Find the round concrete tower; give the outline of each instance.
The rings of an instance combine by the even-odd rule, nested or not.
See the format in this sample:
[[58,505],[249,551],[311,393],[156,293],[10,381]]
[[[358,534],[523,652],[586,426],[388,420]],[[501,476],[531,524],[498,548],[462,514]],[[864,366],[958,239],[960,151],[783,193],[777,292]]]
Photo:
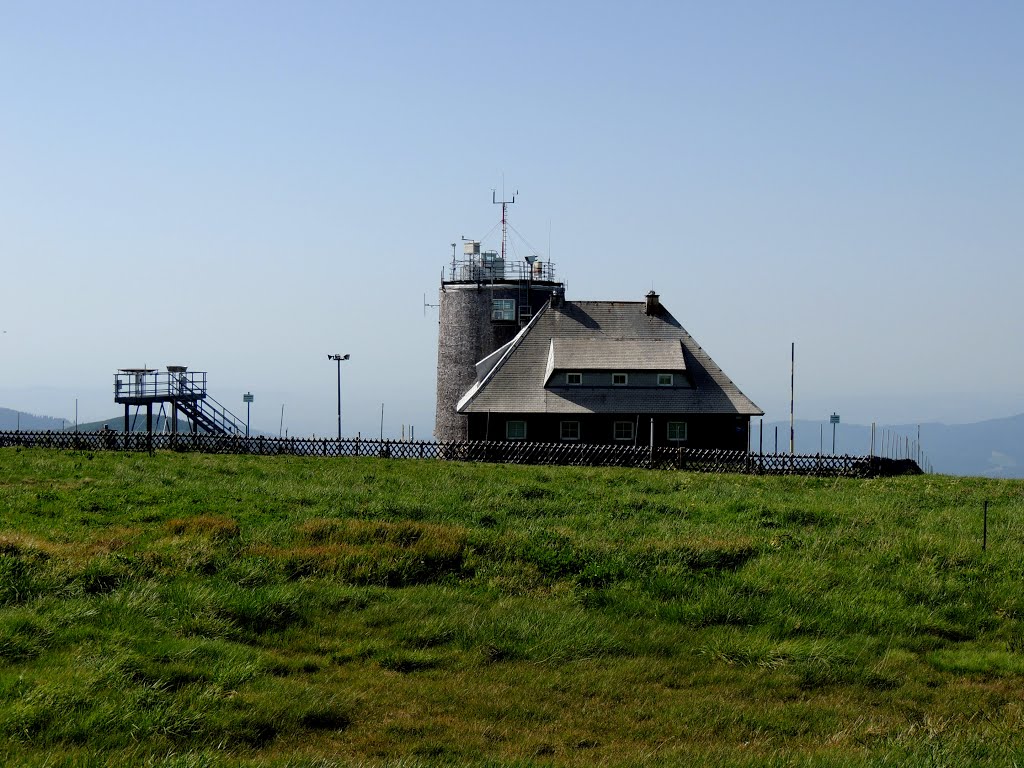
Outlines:
[[521,261],[509,262],[496,251],[481,251],[480,242],[466,241],[461,259],[453,255],[451,266],[443,276],[440,288],[436,410],[434,436],[438,441],[459,441],[468,439],[467,417],[456,412],[457,403],[476,381],[476,363],[511,340],[549,300],[553,291],[565,289],[554,277],[554,265],[531,256]]

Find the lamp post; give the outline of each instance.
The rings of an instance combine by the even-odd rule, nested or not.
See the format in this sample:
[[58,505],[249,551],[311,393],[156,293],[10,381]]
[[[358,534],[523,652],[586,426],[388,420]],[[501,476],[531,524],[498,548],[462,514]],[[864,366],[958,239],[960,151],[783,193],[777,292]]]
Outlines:
[[337,362],[337,411],[338,437],[339,445],[342,437],[341,406],[340,368],[340,362],[350,360],[350,354],[327,354],[328,359]]

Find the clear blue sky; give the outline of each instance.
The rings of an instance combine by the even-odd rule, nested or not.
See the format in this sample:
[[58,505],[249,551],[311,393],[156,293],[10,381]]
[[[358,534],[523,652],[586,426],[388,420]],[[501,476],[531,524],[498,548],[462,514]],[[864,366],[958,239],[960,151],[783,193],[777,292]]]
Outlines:
[[331,434],[335,427],[335,370],[326,353],[351,353],[343,369],[345,432],[377,433],[383,401],[386,434],[412,423],[423,438],[432,428],[437,327],[431,304],[453,240],[485,235],[498,219],[490,188],[521,192],[511,213],[515,228],[555,261],[572,299],[639,299],[651,288],[746,393],[775,419],[788,415],[789,342],[797,344],[797,416],[811,419],[839,410],[847,422],[981,419],[1024,411],[1022,216],[1024,209],[1024,3],[951,2],[406,2],[7,2],[0,13],[0,406],[70,418],[78,396],[82,421],[115,415],[111,375],[122,366],[181,364],[209,372],[212,395],[242,414],[241,392],[254,392],[253,427],[277,433],[282,403],[291,434]]

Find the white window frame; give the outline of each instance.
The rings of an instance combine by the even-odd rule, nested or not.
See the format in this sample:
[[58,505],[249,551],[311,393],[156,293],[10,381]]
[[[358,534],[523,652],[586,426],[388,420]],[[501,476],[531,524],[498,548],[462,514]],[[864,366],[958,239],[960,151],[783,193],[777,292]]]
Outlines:
[[[628,374],[623,372],[616,372],[612,374],[612,386],[628,386]],[[623,379],[620,381],[616,381],[617,376]]]
[[[688,426],[686,421],[671,421],[667,423],[666,434],[667,440],[674,443],[679,442],[685,442],[688,438]],[[677,427],[677,436],[673,437],[673,427]],[[678,428],[681,427],[682,437],[678,436]]]
[[[506,420],[506,440],[525,440],[527,435],[527,425],[525,420]],[[521,426],[521,434],[513,434],[513,425]],[[520,431],[517,428],[516,432]]]
[[674,377],[672,373],[657,373],[657,382],[658,386],[673,386],[674,382]]
[[[566,385],[573,386],[578,386],[582,384],[582,373],[578,372],[569,372],[565,374],[566,378]],[[577,380],[571,380],[574,376]]]
[[[613,438],[617,441],[625,442],[635,440],[635,426],[633,421],[615,421],[613,424]],[[628,432],[628,436],[624,435],[620,436],[619,432],[621,427],[626,427]]]
[[[560,441],[575,442],[580,440],[580,435],[581,433],[579,421],[568,420],[560,422]],[[575,435],[566,435],[567,429],[571,425],[574,429]]]
[[494,321],[515,321],[515,299],[492,299],[492,310],[491,319]]

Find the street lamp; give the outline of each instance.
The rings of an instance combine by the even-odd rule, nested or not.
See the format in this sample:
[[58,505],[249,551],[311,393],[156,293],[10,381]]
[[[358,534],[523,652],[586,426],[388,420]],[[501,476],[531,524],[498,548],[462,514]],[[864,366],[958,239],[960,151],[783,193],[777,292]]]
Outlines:
[[338,437],[339,445],[342,437],[341,406],[340,366],[340,362],[350,360],[350,354],[327,354],[328,359],[337,362],[337,411],[338,433]]

